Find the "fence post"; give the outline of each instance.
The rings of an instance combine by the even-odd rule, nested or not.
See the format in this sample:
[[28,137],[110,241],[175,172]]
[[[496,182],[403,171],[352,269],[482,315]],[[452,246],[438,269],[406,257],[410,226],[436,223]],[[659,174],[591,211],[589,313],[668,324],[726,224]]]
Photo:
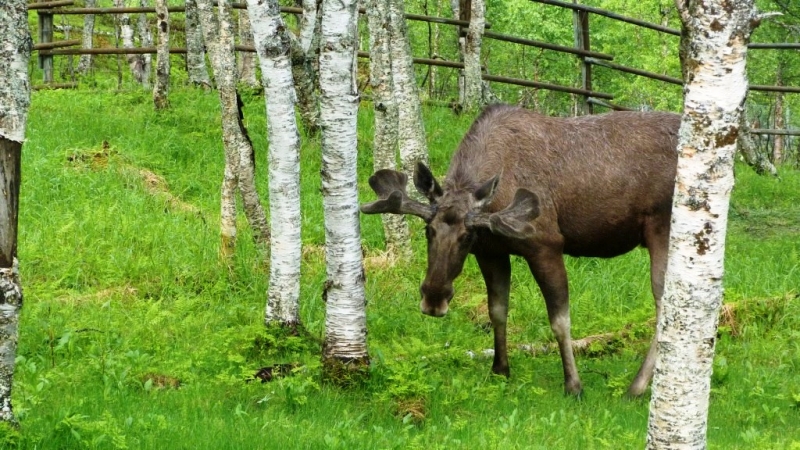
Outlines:
[[[53,41],[53,14],[48,10],[37,10],[39,29],[39,43],[49,43]],[[43,55],[39,52],[38,60],[39,62],[39,66],[43,71],[43,83],[53,83],[53,55]]]
[[[574,33],[575,47],[581,50],[590,51],[589,18],[589,11],[573,10]],[[588,91],[592,91],[592,65],[587,60],[585,56],[578,56],[581,61],[581,67],[582,89]],[[593,105],[589,101],[589,95],[583,95],[583,100],[580,105],[579,110],[581,115],[593,114]],[[573,3],[578,4],[578,0],[573,0]]]

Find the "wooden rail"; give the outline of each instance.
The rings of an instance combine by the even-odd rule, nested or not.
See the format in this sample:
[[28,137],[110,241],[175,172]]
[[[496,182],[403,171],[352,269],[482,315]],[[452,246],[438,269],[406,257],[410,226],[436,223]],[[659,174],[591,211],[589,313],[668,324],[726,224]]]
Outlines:
[[486,38],[540,48],[566,53],[606,60],[613,60],[614,56],[598,52],[583,50],[579,48],[571,47],[548,43],[540,41],[522,38],[506,35],[489,31],[485,31],[483,35],[484,38]]
[[677,36],[680,36],[680,30],[675,29],[629,17],[618,14],[598,8],[574,3],[568,3],[556,0],[530,0],[534,2],[575,10],[588,12],[620,21],[633,24],[641,27],[650,29]]
[[642,70],[633,68],[618,64],[593,58],[586,58],[586,60],[592,64],[601,66],[627,73],[629,73],[657,80],[673,84],[682,85],[684,81],[681,79],[665,75],[658,74]]

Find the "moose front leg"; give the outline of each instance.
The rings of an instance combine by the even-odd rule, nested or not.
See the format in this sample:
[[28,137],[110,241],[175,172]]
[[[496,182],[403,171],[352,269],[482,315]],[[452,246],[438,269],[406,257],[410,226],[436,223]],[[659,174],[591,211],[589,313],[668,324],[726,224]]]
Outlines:
[[511,273],[510,259],[508,255],[495,256],[475,255],[486,284],[488,297],[489,314],[492,324],[494,335],[494,357],[492,369],[493,373],[508,377],[510,373],[507,351],[506,331]]
[[568,285],[567,276],[562,253],[545,249],[534,257],[526,259],[533,275],[539,285],[545,300],[550,324],[559,346],[565,380],[564,385],[565,393],[580,396],[582,388],[572,348]]

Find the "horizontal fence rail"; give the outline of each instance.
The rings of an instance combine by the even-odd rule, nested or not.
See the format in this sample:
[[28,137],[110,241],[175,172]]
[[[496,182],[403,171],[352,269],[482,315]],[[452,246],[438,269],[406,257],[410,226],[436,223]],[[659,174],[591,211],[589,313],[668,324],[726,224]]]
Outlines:
[[620,21],[633,24],[641,27],[650,29],[673,35],[680,36],[680,30],[675,29],[656,24],[625,16],[598,8],[580,4],[568,3],[556,0],[530,0],[535,2],[568,9],[588,12]]
[[[591,86],[591,72],[587,69],[592,66],[598,66],[617,71],[644,77],[675,85],[683,85],[682,79],[614,63],[614,55],[589,50],[588,13],[593,14],[674,36],[680,36],[680,30],[626,16],[591,6],[556,0],[530,0],[537,3],[568,9],[575,12],[576,22],[581,22],[582,29],[576,29],[576,42],[574,47],[507,35],[489,30],[491,25],[486,23],[483,38],[574,55],[579,59],[588,77],[584,76],[583,87],[579,88],[483,73],[482,78],[486,81],[549,90],[583,96],[586,104],[617,110],[632,110],[626,107],[612,103],[613,95],[596,91]],[[52,55],[105,55],[156,54],[156,47],[114,48],[66,48],[80,45],[81,41],[77,39],[58,41],[52,41],[52,15],[153,14],[156,7],[69,7],[75,5],[75,0],[56,0],[29,4],[27,8],[40,14],[40,26],[49,27],[34,47],[39,53],[41,64],[52,72]],[[426,22],[459,27],[462,35],[470,21],[416,14],[404,14],[407,20]],[[434,58],[413,58],[414,64],[459,69],[464,69],[464,63]],[[800,43],[749,43],[749,49],[800,50]],[[800,93],[800,87],[784,86],[750,85],[750,91],[790,93]],[[751,134],[800,136],[800,130],[752,129]],[[75,83],[50,83],[43,86],[35,86],[36,89],[66,87],[76,87]],[[302,7],[280,7],[281,13],[303,15]],[[255,52],[254,46],[236,45],[234,50],[242,52]],[[185,6],[170,6],[168,12],[185,13]],[[173,54],[186,54],[187,48],[172,48],[168,51]],[[233,9],[246,9],[246,2],[230,3]],[[358,58],[369,58],[368,52],[358,52]],[[365,14],[365,8],[360,8],[358,13]]]
[[592,64],[601,66],[623,72],[637,75],[673,84],[682,85],[683,83],[682,79],[677,78],[665,75],[662,75],[646,71],[625,66],[607,61],[604,61],[593,58],[586,58],[586,61]]
[[489,31],[485,31],[483,35],[484,38],[486,38],[540,48],[587,57],[591,57],[606,60],[613,60],[614,56],[598,52],[582,50],[582,49],[554,44],[506,35]]

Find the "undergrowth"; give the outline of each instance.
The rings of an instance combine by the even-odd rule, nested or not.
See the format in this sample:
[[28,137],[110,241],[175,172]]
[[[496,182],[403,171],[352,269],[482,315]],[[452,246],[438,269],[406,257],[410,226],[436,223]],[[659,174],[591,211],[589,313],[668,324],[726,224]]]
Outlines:
[[[304,139],[301,158],[303,260],[301,327],[293,332],[262,325],[268,277],[267,259],[254,246],[242,217],[234,263],[229,269],[218,261],[219,188],[223,163],[217,94],[189,89],[173,89],[169,111],[154,113],[148,92],[51,91],[34,93],[24,151],[19,248],[25,296],[13,398],[21,429],[0,428],[0,442],[8,448],[177,448],[208,449],[275,448],[642,448],[645,439],[648,401],[627,401],[621,397],[639,366],[651,336],[653,312],[646,251],[638,250],[613,260],[568,259],[574,337],[602,336],[577,357],[586,395],[580,401],[564,396],[561,368],[541,296],[524,262],[514,259],[509,327],[511,379],[490,375],[492,336],[485,305],[485,289],[475,262],[470,259],[458,280],[450,314],[439,320],[418,313],[418,288],[425,269],[422,223],[410,220],[414,258],[402,264],[383,258],[380,217],[362,216],[362,233],[366,258],[370,362],[365,380],[342,387],[321,380],[321,345],[324,328],[324,234],[319,175],[319,139]],[[730,218],[725,278],[727,318],[721,321],[714,373],[709,431],[709,448],[797,448],[800,443],[800,244],[797,225],[800,214],[800,172],[784,169],[779,180],[759,176],[739,165]],[[433,172],[441,177],[457,142],[472,120],[444,109],[427,109],[425,115]],[[245,121],[256,148],[258,188],[266,200],[267,163],[263,97],[245,97]],[[371,113],[364,107],[359,117],[359,186],[364,202],[369,200]]]

